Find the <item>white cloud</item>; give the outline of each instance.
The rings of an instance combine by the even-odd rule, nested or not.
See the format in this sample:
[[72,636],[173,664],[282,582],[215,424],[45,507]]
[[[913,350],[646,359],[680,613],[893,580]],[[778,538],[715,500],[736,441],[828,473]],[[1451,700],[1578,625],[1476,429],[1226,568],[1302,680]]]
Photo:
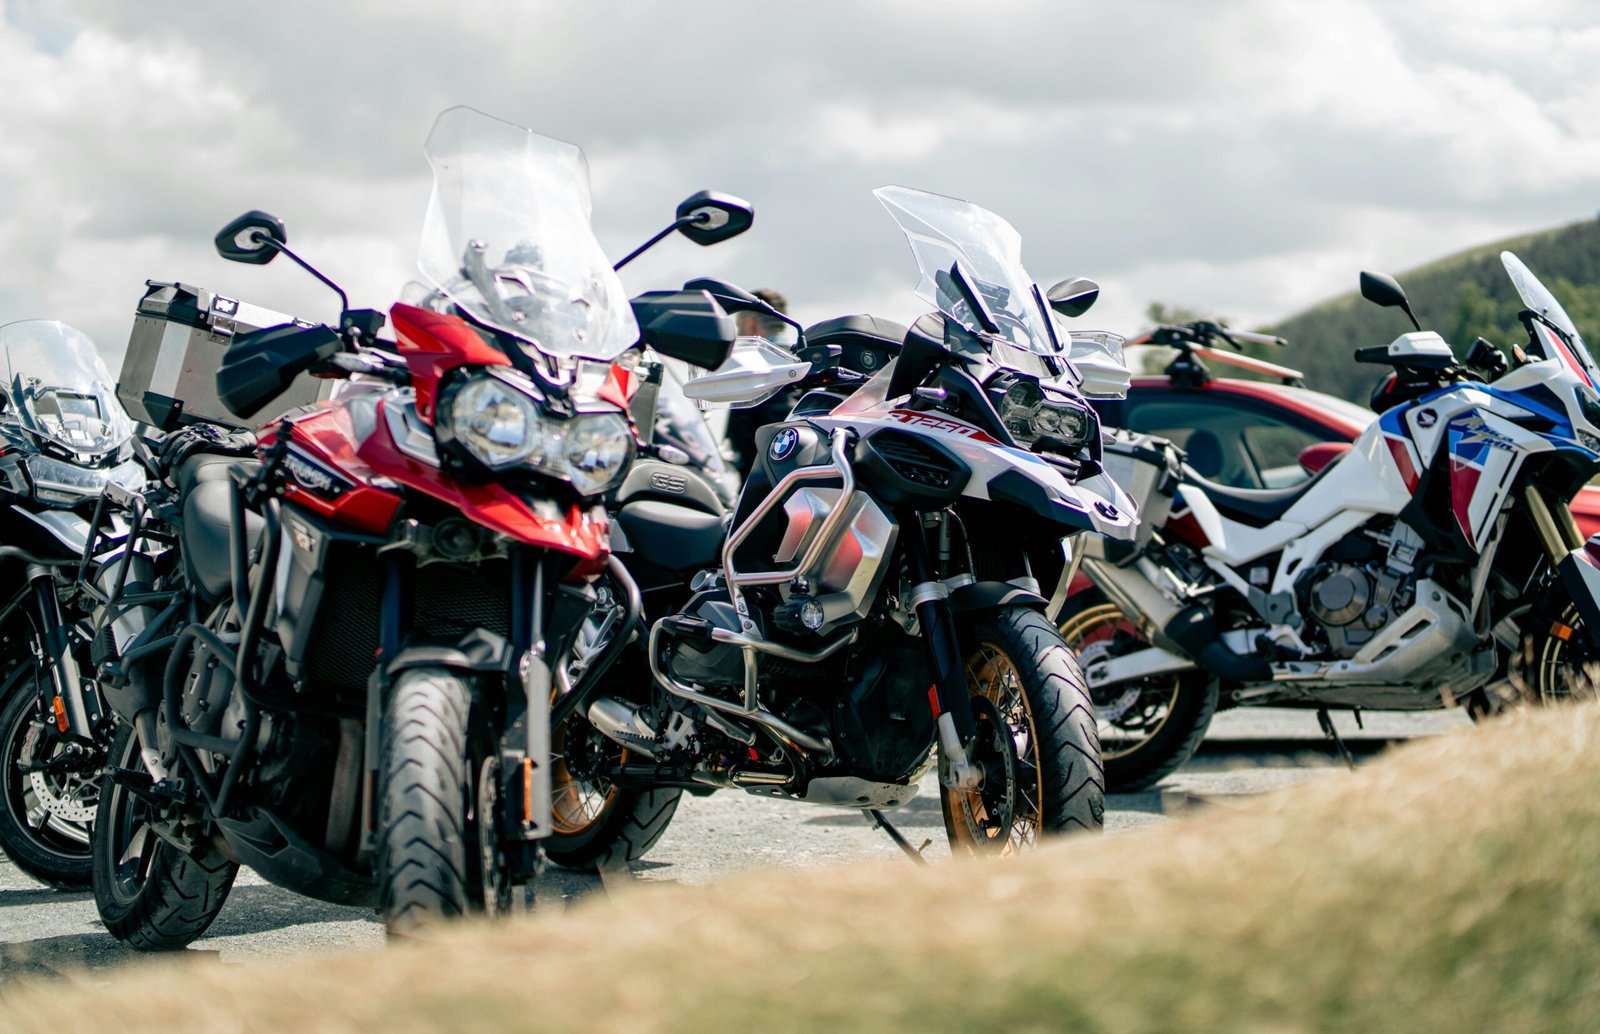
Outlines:
[[893,181],[968,197],[1001,213],[1022,231],[1028,265],[1044,281],[1075,273],[1103,281],[1102,306],[1083,321],[1132,330],[1149,300],[1185,302],[1248,320],[1274,318],[1351,285],[1358,267],[1398,267],[1494,236],[1592,214],[1600,177],[1600,17],[1585,3],[1342,0],[1288,5],[1275,0],[963,3],[896,0],[845,2],[563,4],[531,1],[449,7],[361,0],[240,5],[174,0],[156,18],[136,4],[7,2],[0,43],[0,247],[11,260],[0,293],[0,319],[48,314],[77,323],[119,352],[143,278],[180,278],[303,315],[327,311],[329,295],[284,262],[263,268],[228,266],[211,253],[211,234],[239,210],[261,206],[285,217],[293,240],[365,303],[383,304],[409,276],[427,188],[420,147],[434,113],[462,102],[585,146],[594,168],[597,232],[615,254],[662,226],[678,199],[703,186],[743,193],[758,205],[756,231],[734,244],[704,251],[677,240],[627,270],[628,286],[642,290],[706,273],[785,291],[806,320],[870,308],[894,317],[916,314],[911,256],[869,189]]

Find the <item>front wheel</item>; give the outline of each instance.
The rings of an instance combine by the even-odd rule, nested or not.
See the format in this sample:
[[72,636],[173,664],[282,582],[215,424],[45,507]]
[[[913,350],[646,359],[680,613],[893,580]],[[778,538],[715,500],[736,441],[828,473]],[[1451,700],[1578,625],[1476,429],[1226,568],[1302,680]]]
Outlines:
[[1520,696],[1514,701],[1546,705],[1596,697],[1600,684],[1600,656],[1591,644],[1582,618],[1575,605],[1567,604],[1555,618],[1533,630],[1525,643],[1518,667]]
[[[206,841],[198,841],[192,852],[185,852],[158,834],[157,827],[166,821],[155,805],[133,793],[106,774],[101,780],[92,849],[92,882],[98,915],[109,933],[140,951],[179,950],[201,936],[216,918],[228,896],[238,868]],[[131,727],[121,726],[110,754],[117,769],[140,771],[139,740]]]
[[68,745],[54,734],[40,713],[36,686],[37,664],[31,660],[22,664],[0,692],[0,849],[19,868],[33,878],[60,890],[81,890],[90,886],[90,832],[97,803],[99,762],[92,757],[68,766],[51,767],[52,760],[66,761]]
[[1104,819],[1104,775],[1094,714],[1077,661],[1048,620],[1032,610],[1008,607],[966,624],[961,631],[965,678],[978,729],[971,760],[984,770],[984,786],[968,792],[941,786],[941,800],[947,834],[954,854],[1013,854],[1036,845],[1040,837],[1071,831],[1101,831]]
[[378,862],[382,910],[390,934],[405,933],[428,922],[459,917],[471,911],[496,916],[511,909],[512,894],[500,827],[499,767],[494,737],[476,710],[470,684],[444,668],[405,671],[397,681],[383,720],[379,747],[380,795]]
[[[1217,680],[1205,672],[1186,671],[1119,683],[1106,689],[1091,690],[1106,769],[1107,789],[1115,793],[1147,789],[1180,767],[1192,757],[1205,736],[1220,700]],[[1061,636],[1085,669],[1096,661],[1145,649],[1150,645],[1138,627],[1097,589],[1088,589],[1068,601],[1072,611],[1061,620]]]

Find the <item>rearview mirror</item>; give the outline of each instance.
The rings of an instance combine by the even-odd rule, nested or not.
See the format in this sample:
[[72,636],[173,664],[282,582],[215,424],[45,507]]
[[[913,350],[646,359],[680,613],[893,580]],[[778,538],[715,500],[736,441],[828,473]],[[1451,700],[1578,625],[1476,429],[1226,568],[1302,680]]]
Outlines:
[[1420,325],[1410,306],[1405,292],[1401,286],[1393,277],[1386,274],[1362,271],[1359,277],[1359,288],[1363,298],[1382,307],[1397,307],[1402,309],[1410,319],[1416,329],[1421,330]]
[[748,202],[734,196],[711,191],[699,191],[679,204],[676,211],[676,228],[686,237],[698,245],[707,246],[736,237],[750,228],[754,218],[753,206]]
[[1051,308],[1057,313],[1068,318],[1080,316],[1090,309],[1097,300],[1100,289],[1097,283],[1087,278],[1076,277],[1059,282],[1048,289],[1046,296]]
[[227,260],[249,264],[266,264],[276,257],[278,250],[274,245],[287,243],[285,226],[280,218],[262,211],[253,210],[243,214],[226,225],[216,236],[215,245],[219,255]]

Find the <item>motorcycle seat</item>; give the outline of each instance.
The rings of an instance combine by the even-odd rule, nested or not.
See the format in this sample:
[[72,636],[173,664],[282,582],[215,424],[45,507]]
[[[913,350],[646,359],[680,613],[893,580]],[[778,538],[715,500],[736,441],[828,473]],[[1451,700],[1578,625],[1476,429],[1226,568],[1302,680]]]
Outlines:
[[[197,453],[184,461],[178,471],[178,484],[183,511],[182,554],[187,576],[203,602],[215,604],[231,590],[230,547],[231,522],[229,471],[236,463],[254,470],[258,461],[237,456]],[[246,512],[248,541],[258,539],[266,522],[260,515]]]
[[808,346],[823,346],[838,345],[841,349],[840,364],[847,369],[869,375],[880,369],[899,353],[908,332],[906,325],[871,315],[860,314],[838,317],[820,322],[805,330],[805,341]]
[[1295,485],[1279,489],[1247,489],[1228,486],[1206,479],[1186,463],[1183,468],[1184,476],[1182,484],[1198,490],[1208,498],[1223,517],[1254,527],[1264,527],[1280,519],[1290,509],[1339,463],[1337,456],[1308,480]]
[[690,572],[717,565],[726,532],[726,524],[721,513],[709,513],[680,504],[651,499],[639,499],[618,510],[616,516],[631,549],[640,559],[661,569],[676,572]]

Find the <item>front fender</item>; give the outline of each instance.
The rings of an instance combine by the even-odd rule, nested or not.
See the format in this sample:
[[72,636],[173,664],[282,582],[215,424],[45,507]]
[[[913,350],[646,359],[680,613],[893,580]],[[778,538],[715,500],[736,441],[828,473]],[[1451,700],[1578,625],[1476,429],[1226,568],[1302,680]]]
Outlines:
[[503,674],[510,670],[511,646],[503,637],[483,629],[475,629],[454,643],[416,643],[403,649],[384,666],[390,682],[403,671],[420,668],[443,668],[455,671],[475,673],[488,672]]
[[977,581],[960,587],[952,591],[948,599],[948,606],[953,613],[958,614],[992,610],[1010,606],[1023,606],[1043,612],[1048,606],[1048,601],[1037,593],[1007,582],[997,581]]
[[1017,468],[1005,470],[990,479],[986,486],[990,500],[1018,506],[1054,523],[1075,530],[1086,530],[1118,540],[1132,540],[1138,527],[1138,517],[1134,503],[1108,476],[1100,473],[1068,483],[1064,476],[1041,460],[1038,465],[1041,470]]

